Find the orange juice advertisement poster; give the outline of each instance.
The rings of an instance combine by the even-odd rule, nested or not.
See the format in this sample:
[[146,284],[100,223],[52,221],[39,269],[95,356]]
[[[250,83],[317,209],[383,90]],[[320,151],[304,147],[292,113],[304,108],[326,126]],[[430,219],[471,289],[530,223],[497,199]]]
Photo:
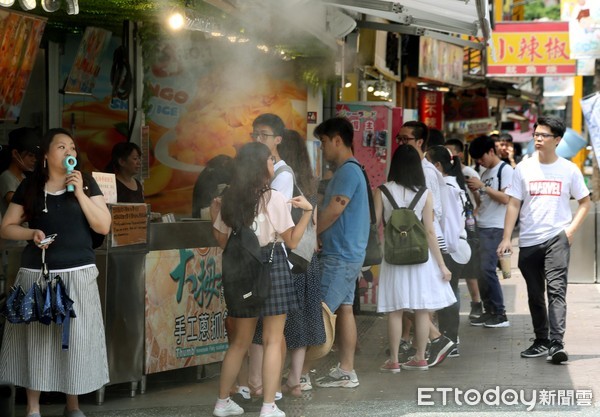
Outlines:
[[[108,41],[104,38],[101,42],[108,42],[108,46],[101,51],[94,51],[94,80],[86,79],[85,83],[90,95],[82,95],[64,94],[63,99],[62,127],[68,130],[74,135],[78,149],[78,158],[83,166],[76,168],[86,172],[99,171],[104,171],[110,163],[112,147],[116,144],[128,140],[127,110],[128,106],[127,101],[112,97],[112,87],[110,81],[110,73],[112,65],[112,53],[121,43],[121,39],[113,35]],[[82,36],[69,36],[66,41],[65,54],[61,62],[61,79],[67,80],[76,68],[81,65],[82,59],[77,53],[85,41]],[[89,63],[83,66],[88,68]],[[77,80],[85,78],[77,77]]]
[[148,374],[221,361],[228,346],[224,322],[226,315],[224,300],[221,296],[221,265],[220,248],[197,248],[176,250],[152,251],[146,257],[145,347],[145,374]]
[[155,212],[172,212],[176,214],[188,214],[192,212],[192,196],[194,183],[209,161],[219,155],[234,157],[238,148],[251,140],[252,122],[261,113],[274,113],[282,118],[287,128],[297,130],[302,136],[306,136],[306,87],[294,80],[294,64],[263,53],[246,45],[228,45],[228,41],[195,39],[193,43],[178,39],[157,44],[145,76],[146,86],[151,94],[150,103],[146,119],[150,124],[150,138],[153,155],[150,161],[149,177],[144,184],[146,200]]
[[0,120],[17,120],[20,114],[21,106],[30,78],[37,55],[37,51],[46,25],[46,19],[11,12],[5,9],[0,9]]

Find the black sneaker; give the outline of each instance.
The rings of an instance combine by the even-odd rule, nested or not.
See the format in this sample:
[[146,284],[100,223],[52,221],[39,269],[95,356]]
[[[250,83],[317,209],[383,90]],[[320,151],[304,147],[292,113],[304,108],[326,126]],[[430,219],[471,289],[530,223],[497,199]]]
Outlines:
[[416,348],[413,347],[410,343],[403,340],[401,340],[400,348],[399,349],[398,360],[401,364],[409,361],[416,353]]
[[469,314],[469,319],[471,320],[479,318],[483,313],[483,307],[482,302],[471,302],[471,310]]
[[460,357],[459,347],[458,344],[453,347],[453,349],[448,353],[447,357],[451,358],[455,358]]
[[484,322],[483,326],[487,328],[496,328],[509,327],[510,323],[507,318],[505,314],[494,314],[485,322]]
[[442,363],[452,349],[455,345],[453,341],[447,337],[443,335],[431,341],[429,352],[429,356],[427,362],[430,368]]
[[482,327],[486,321],[488,321],[491,317],[492,319],[493,314],[489,312],[484,312],[480,317],[469,321],[472,326]]
[[560,363],[568,361],[568,355],[564,348],[564,344],[559,340],[552,340],[550,344],[550,348],[548,350],[548,355],[546,360],[555,364],[560,364]]
[[527,349],[521,352],[521,357],[527,358],[531,358],[540,357],[546,355],[548,352],[549,341],[546,339],[535,339],[533,344]]
[[[399,363],[404,363],[409,361],[416,353],[416,348],[412,347],[411,343],[401,339],[398,354],[399,359]],[[388,347],[385,351],[386,356],[390,356],[390,350]]]

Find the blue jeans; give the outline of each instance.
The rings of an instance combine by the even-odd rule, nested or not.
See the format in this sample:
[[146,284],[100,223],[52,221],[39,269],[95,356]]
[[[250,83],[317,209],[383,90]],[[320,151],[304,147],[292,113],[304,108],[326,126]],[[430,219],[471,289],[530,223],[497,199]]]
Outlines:
[[357,263],[347,262],[338,258],[330,256],[320,256],[321,278],[321,295],[322,299],[333,313],[343,304],[350,305],[354,305],[354,297],[357,279],[360,273],[362,266],[362,261]]
[[481,298],[486,312],[497,314],[505,314],[505,308],[502,289],[498,277],[496,270],[498,262],[498,257],[496,251],[502,239],[503,233],[503,229],[497,228],[478,228],[478,232],[480,241],[480,263],[481,273],[478,282]]

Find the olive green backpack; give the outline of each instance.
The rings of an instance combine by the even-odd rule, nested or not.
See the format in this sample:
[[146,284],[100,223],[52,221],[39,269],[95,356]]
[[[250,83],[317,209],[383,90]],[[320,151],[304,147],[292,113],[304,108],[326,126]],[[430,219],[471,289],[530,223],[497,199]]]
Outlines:
[[408,207],[399,207],[385,185],[380,185],[380,189],[389,201],[393,208],[391,215],[384,229],[384,259],[388,264],[397,265],[408,265],[424,263],[428,260],[429,254],[429,250],[427,240],[427,233],[422,222],[414,212],[414,208],[427,188],[421,187]]

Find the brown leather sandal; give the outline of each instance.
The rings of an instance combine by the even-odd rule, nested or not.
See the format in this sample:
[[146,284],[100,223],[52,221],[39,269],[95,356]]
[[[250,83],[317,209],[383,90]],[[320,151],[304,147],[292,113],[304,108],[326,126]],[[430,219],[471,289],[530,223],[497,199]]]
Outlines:
[[281,385],[281,389],[282,393],[286,394],[290,394],[292,396],[296,398],[298,398],[302,397],[302,393],[300,384],[295,385],[291,386],[286,383]]

